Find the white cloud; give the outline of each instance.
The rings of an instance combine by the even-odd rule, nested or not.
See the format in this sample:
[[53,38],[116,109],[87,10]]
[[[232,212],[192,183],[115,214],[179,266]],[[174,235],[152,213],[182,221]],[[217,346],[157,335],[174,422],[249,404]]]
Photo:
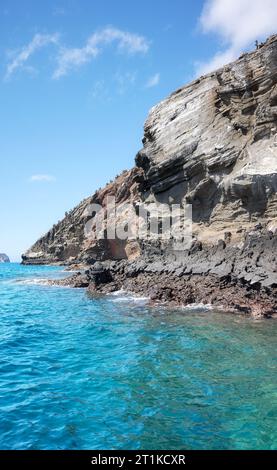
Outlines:
[[109,27],[94,33],[94,34],[89,37],[85,45],[80,48],[62,48],[59,53],[58,58],[58,65],[53,75],[53,78],[57,79],[67,74],[72,68],[76,68],[94,59],[101,51],[103,47],[116,43],[119,51],[131,54],[140,53],[146,53],[149,48],[149,44],[145,37],[133,33],[122,31],[113,27]]
[[22,49],[13,54],[13,59],[8,63],[5,78],[7,79],[20,68],[27,68],[26,63],[35,52],[48,45],[55,45],[57,49],[56,62],[57,60],[57,66],[53,74],[53,78],[57,79],[67,74],[72,69],[77,68],[91,61],[101,52],[103,48],[111,45],[115,43],[119,52],[130,54],[140,53],[145,54],[149,49],[149,43],[145,37],[137,34],[128,32],[112,27],[107,27],[92,34],[88,39],[83,47],[70,47],[62,46],[60,42],[60,38],[59,34],[36,34],[29,44],[25,45]]
[[53,16],[63,16],[67,13],[66,12],[65,8],[58,6],[57,6],[53,8]]
[[115,75],[116,89],[117,93],[121,95],[122,95],[132,86],[136,83],[137,73],[135,72],[124,72],[126,73],[117,72]]
[[149,79],[146,84],[146,88],[149,88],[154,87],[158,85],[160,81],[160,75],[161,74],[157,73],[156,74],[149,78]]
[[34,174],[36,175],[32,175],[29,180],[31,182],[55,182],[56,180],[56,179],[53,175],[45,174]]
[[93,103],[97,101],[103,103],[107,103],[111,101],[111,95],[108,83],[104,80],[97,80],[93,85],[89,94],[89,100],[92,104]]
[[118,95],[122,96],[134,87],[137,81],[137,72],[128,71],[126,72],[117,71],[113,76],[105,80],[99,80],[94,83],[89,94],[89,98],[91,102],[100,101],[103,103],[107,103],[112,101]]
[[225,51],[216,53],[209,61],[205,63],[201,62],[197,62],[195,63],[196,75],[199,76],[203,75],[212,71],[216,70],[224,65],[229,63],[233,61],[239,56],[239,52],[232,48],[230,48],[226,50]]
[[265,39],[267,36],[276,32],[277,18],[276,0],[206,0],[200,19],[200,24],[201,28],[204,33],[213,33],[218,34],[225,48],[220,51],[206,63],[198,64],[197,69],[199,74],[207,73],[237,58],[244,49],[254,44],[255,40]]
[[7,79],[18,69],[25,67],[25,64],[32,55],[38,50],[50,44],[57,44],[59,39],[59,35],[57,34],[47,35],[49,34],[36,34],[33,38],[30,43],[23,47],[19,52],[15,54],[15,56],[11,62],[7,66],[5,78]]

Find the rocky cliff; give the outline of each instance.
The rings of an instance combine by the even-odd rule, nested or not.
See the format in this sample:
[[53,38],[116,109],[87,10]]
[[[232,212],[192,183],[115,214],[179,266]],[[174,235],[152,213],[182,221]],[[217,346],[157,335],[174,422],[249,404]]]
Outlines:
[[[276,262],[277,234],[277,136],[277,36],[272,36],[254,52],[244,54],[236,61],[185,86],[151,109],[144,128],[143,149],[136,155],[136,165],[132,170],[124,172],[111,183],[84,201],[43,237],[23,256],[23,263],[56,263],[75,264],[81,262],[90,265],[101,260],[105,282],[94,283],[92,271],[81,283],[91,284],[90,290],[106,290],[124,287],[147,290],[143,279],[165,278],[163,288],[153,296],[160,300],[170,298],[182,303],[193,301],[208,301],[252,312],[257,311],[267,315],[277,310],[276,293],[277,281]],[[118,206],[129,201],[135,209],[140,205],[150,208],[153,203],[192,205],[192,222],[193,238],[191,246],[182,251],[174,249],[172,242],[153,242],[137,240],[95,240],[84,235],[84,225],[88,217],[86,210],[92,202],[106,205],[107,197],[113,195]],[[165,293],[170,286],[169,274],[182,288],[183,295],[173,291]],[[196,281],[203,285],[208,284],[201,294],[201,288],[196,293],[193,286]],[[124,220],[124,213],[116,218]],[[129,279],[136,279],[132,286]],[[233,299],[239,294],[238,302]],[[192,289],[195,293],[187,295]]]
[[5,254],[4,253],[0,253],[0,263],[9,263],[10,261],[9,257]]

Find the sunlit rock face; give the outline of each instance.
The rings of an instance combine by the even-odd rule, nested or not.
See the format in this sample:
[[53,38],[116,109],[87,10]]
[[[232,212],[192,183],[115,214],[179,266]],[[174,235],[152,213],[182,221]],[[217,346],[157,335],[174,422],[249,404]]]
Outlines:
[[277,36],[272,36],[267,42],[254,52],[242,56],[236,61],[195,81],[174,93],[151,110],[144,129],[144,147],[137,157],[137,164],[143,167],[152,192],[159,201],[189,202],[193,205],[194,229],[199,238],[209,243],[222,236],[226,230],[231,231],[233,240],[240,240],[242,231],[248,230],[259,221],[268,225],[271,229],[277,227],[277,139],[276,135],[277,101]]
[[[206,246],[216,246],[221,239],[231,247],[241,249],[259,223],[265,232],[275,233],[277,226],[277,147],[276,128],[277,106],[277,36],[272,36],[255,51],[241,56],[238,60],[210,74],[203,76],[180,89],[151,109],[144,128],[143,149],[136,155],[136,165],[132,170],[124,172],[105,187],[83,201],[69,213],[23,255],[23,263],[91,263],[97,260],[113,260],[128,259],[133,260],[150,252],[152,247],[139,241],[99,240],[84,236],[84,226],[88,218],[87,211],[90,204],[99,203],[105,207],[108,196],[114,196],[118,206],[128,202],[136,207],[142,203],[146,207],[156,202],[170,204],[192,204],[193,239]],[[124,223],[125,214],[121,210],[115,222]],[[152,253],[159,253],[159,249],[155,246]]]

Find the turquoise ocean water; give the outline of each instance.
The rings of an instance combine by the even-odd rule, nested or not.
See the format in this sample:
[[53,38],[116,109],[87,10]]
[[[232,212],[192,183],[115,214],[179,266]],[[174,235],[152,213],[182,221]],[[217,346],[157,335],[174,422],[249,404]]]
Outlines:
[[174,310],[147,307],[143,299],[136,300],[123,294],[92,300],[88,299],[84,290],[43,286],[43,279],[63,276],[62,268],[44,267],[24,267],[17,264],[1,265],[0,272],[0,449],[265,449],[276,448],[277,441],[276,422],[277,411],[276,352],[277,321],[258,321],[198,308]]

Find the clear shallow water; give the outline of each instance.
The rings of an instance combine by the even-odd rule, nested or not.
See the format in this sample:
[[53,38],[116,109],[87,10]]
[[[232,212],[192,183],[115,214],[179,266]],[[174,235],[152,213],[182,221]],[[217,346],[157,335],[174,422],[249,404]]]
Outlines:
[[142,302],[134,302],[131,297],[113,296],[92,301],[87,298],[84,290],[46,287],[32,280],[65,275],[58,268],[42,267],[26,267],[13,264],[0,266],[0,449],[162,449],[265,449],[276,448],[277,385],[276,380],[276,350],[277,322],[270,320],[260,322],[210,311],[150,309]]

